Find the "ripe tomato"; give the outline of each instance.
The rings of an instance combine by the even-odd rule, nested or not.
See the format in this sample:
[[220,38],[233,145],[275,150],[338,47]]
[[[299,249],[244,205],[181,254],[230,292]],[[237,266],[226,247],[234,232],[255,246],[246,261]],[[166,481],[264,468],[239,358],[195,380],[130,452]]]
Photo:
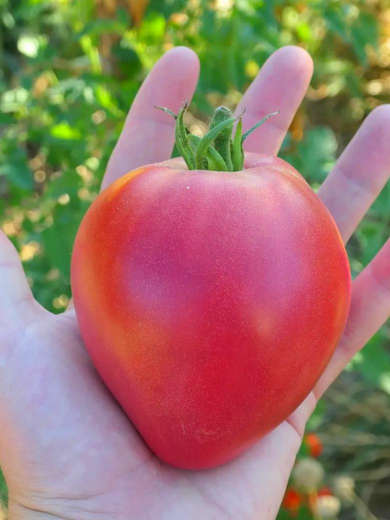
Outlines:
[[304,440],[304,444],[308,449],[310,456],[314,458],[317,458],[322,454],[323,450],[323,445],[319,437],[314,433],[307,433],[305,436]]
[[302,495],[292,488],[288,487],[282,502],[282,508],[289,510],[292,514],[298,512],[303,502],[303,498]]
[[91,206],[77,234],[72,263],[72,282],[75,306],[82,336],[99,374],[152,451],[164,461],[176,467],[190,469],[209,468],[229,461],[275,428],[291,414],[310,392],[326,367],[343,332],[349,308],[351,283],[348,259],[335,223],[321,201],[299,174],[288,164],[277,158],[251,155],[243,170],[230,172],[187,170],[181,159],[143,167],[129,173],[105,190]]

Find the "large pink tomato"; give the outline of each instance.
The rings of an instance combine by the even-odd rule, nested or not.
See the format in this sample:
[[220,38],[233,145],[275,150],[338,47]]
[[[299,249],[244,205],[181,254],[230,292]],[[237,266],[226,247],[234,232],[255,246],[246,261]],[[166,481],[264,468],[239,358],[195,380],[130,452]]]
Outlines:
[[350,300],[350,271],[345,249],[335,224],[323,203],[294,169],[280,159],[256,156],[243,171],[233,172],[186,170],[182,161],[173,160],[141,168],[127,174],[103,192],[88,211],[77,236],[72,263],[72,281],[75,306],[82,336],[99,374],[152,451],[164,461],[177,467],[190,469],[209,468],[229,461],[272,430],[290,415],[309,393],[329,362],[345,326]]

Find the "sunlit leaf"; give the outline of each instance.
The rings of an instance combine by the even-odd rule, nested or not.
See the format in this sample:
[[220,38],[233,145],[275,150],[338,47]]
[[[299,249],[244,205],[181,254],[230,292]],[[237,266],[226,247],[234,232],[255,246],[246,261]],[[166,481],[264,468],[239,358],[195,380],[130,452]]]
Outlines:
[[19,52],[29,57],[35,57],[38,55],[39,47],[39,39],[35,36],[26,35],[22,35],[18,40],[18,44],[17,44]]
[[66,140],[71,139],[75,139],[77,140],[81,138],[81,133],[78,128],[71,127],[67,122],[62,122],[52,127],[50,133],[54,137],[60,139],[64,139]]

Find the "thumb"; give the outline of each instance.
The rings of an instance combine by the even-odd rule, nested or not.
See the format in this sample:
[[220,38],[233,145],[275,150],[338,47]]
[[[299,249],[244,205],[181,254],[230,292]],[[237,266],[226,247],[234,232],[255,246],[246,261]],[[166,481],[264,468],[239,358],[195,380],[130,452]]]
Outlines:
[[18,253],[8,238],[0,231],[0,354],[5,345],[5,336],[8,337],[16,331],[22,329],[37,318],[37,312],[44,312],[40,305],[35,301],[24,272]]

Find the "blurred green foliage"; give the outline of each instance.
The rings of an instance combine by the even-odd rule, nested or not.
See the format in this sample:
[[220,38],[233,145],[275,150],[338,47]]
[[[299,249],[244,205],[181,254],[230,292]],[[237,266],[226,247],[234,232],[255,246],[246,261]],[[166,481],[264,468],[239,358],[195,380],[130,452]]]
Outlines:
[[[294,120],[282,150],[282,156],[294,164],[316,189],[331,169],[337,157],[369,111],[386,100],[390,91],[390,12],[386,1],[310,0],[306,2],[290,0],[151,0],[140,27],[134,28],[128,4],[119,1],[69,0],[0,0],[0,212],[3,229],[19,250],[36,298],[51,311],[62,312],[70,298],[69,269],[73,240],[82,217],[98,192],[107,161],[122,127],[126,113],[141,83],[156,60],[174,45],[188,45],[198,53],[202,66],[201,79],[191,108],[195,118],[205,121],[217,104],[235,105],[268,56],[282,45],[297,44],[308,50],[314,58],[315,73],[306,101]],[[388,185],[348,245],[353,273],[357,274],[377,252],[389,234],[390,190]],[[390,394],[390,358],[387,346],[388,330],[384,328],[351,365],[374,385]]]

